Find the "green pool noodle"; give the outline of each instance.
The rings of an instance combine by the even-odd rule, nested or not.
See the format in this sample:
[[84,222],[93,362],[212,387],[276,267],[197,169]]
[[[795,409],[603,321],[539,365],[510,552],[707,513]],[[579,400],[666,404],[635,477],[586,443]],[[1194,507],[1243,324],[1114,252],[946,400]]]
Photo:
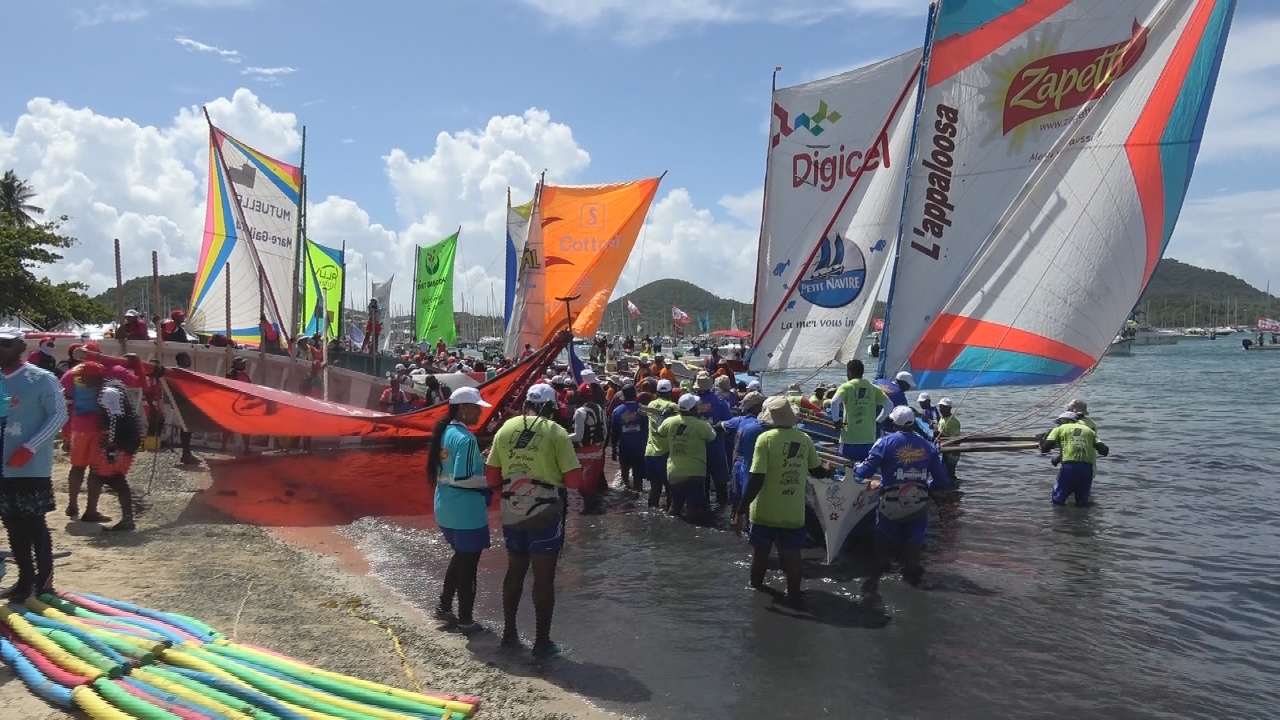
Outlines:
[[109,679],[101,678],[92,684],[93,688],[109,703],[125,713],[140,720],[182,720],[181,717],[149,703],[117,687]]
[[51,630],[47,632],[47,637],[72,655],[102,671],[110,678],[117,678],[124,674],[124,668],[68,633],[58,630]]

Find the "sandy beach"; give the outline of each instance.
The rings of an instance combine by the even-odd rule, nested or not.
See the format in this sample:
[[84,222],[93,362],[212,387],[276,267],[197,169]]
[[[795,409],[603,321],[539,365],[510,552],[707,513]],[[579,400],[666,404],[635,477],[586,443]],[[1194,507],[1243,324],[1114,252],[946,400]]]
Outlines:
[[[57,560],[55,580],[58,589],[89,592],[199,618],[232,637],[273,649],[327,669],[426,693],[479,696],[482,702],[476,717],[513,719],[614,718],[575,695],[540,678],[541,670],[525,658],[499,652],[491,632],[470,640],[448,631],[371,578],[360,555],[335,529],[367,515],[414,515],[427,509],[418,476],[352,484],[349,479],[378,457],[372,452],[319,453],[304,461],[282,455],[234,459],[214,453],[199,453],[207,462],[196,468],[179,467],[175,450],[138,454],[129,481],[145,505],[135,533],[102,533],[98,526],[65,517],[67,464],[63,455],[54,469],[60,510],[49,515],[56,552],[70,554]],[[6,717],[33,719],[75,717],[38,699],[5,667],[0,664],[0,704]],[[113,517],[120,516],[116,496],[104,494],[100,511]],[[351,474],[313,471],[338,461]],[[306,481],[288,471],[306,468]],[[7,584],[16,571],[10,563]]]

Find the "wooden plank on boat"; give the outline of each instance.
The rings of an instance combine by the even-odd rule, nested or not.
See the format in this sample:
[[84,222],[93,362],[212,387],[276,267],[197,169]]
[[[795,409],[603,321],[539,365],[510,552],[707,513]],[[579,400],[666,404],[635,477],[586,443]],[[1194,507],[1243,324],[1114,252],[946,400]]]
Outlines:
[[945,446],[940,448],[943,452],[952,453],[994,452],[1039,450],[1039,442],[1024,442],[1022,443],[992,444],[988,445],[956,446]]

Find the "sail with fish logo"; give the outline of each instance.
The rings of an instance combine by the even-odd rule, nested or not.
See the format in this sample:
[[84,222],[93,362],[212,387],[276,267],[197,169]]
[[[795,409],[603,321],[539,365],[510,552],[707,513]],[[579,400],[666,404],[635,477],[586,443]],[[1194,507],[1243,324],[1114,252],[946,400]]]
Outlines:
[[764,207],[754,295],[753,344],[748,366],[754,371],[817,367],[854,357],[871,315],[879,285],[888,265],[888,248],[899,223],[921,61],[920,49],[866,67],[773,92],[770,146],[766,170]]
[[926,61],[926,85],[889,298],[881,375],[910,369],[921,388],[1067,383],[1089,371],[1101,358],[1150,279],[1172,233],[1191,178],[1235,5],[1232,0],[966,0],[941,0]]
[[605,308],[638,237],[661,180],[662,176],[620,184],[579,186],[540,185],[529,226],[506,343],[507,356],[518,356],[525,344],[538,348],[552,340],[560,330],[570,330],[578,337],[593,335],[603,319]]
[[[190,306],[187,328],[201,334],[225,333],[229,325],[233,342],[257,345],[260,341],[260,291],[267,318],[286,336],[293,332],[295,293],[303,177],[301,169],[265,155],[210,124],[209,175],[204,239]],[[230,274],[230,303],[225,275]]]

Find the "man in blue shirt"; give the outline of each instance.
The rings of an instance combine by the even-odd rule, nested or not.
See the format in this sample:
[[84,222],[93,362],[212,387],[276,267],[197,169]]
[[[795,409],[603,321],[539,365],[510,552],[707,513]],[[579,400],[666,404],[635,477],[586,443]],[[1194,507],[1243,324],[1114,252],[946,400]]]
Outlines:
[[53,560],[52,539],[44,516],[56,507],[51,480],[53,464],[53,443],[68,417],[62,386],[56,376],[24,361],[26,347],[22,331],[0,327],[0,377],[8,397],[8,414],[0,425],[0,450],[3,460],[0,472],[0,516],[7,531],[11,550],[19,571],[17,583],[4,596],[20,602],[31,596],[53,591]]
[[939,452],[933,443],[915,432],[915,412],[908,406],[899,406],[890,413],[890,423],[895,430],[875,442],[866,460],[856,465],[854,473],[858,483],[878,472],[881,478],[870,481],[870,489],[880,491],[879,506],[875,520],[877,568],[867,587],[868,591],[874,590],[881,575],[889,569],[890,553],[896,549],[902,550],[905,567],[904,578],[914,585],[922,578],[921,551],[925,540],[929,492],[946,488],[948,477]]
[[756,441],[769,428],[758,421],[758,416],[765,400],[761,393],[752,391],[746,394],[741,401],[741,415],[721,423],[717,426],[717,430],[732,438],[731,445],[733,449],[731,479],[729,490],[731,505],[736,507],[744,492],[749,478],[749,467],[753,457]]
[[[905,393],[914,387],[914,379],[912,373],[905,371],[898,372],[893,380],[882,378],[875,380],[875,384],[882,389],[889,398],[893,408],[904,406],[910,407]],[[886,435],[895,431],[888,419],[888,413],[883,413],[878,418],[881,424],[881,434]]]
[[[699,397],[697,408],[697,416],[705,420],[714,427],[720,423],[731,420],[734,416],[729,404],[722,398],[712,391],[713,383],[712,377],[707,372],[699,372],[695,379],[695,387]],[[709,475],[709,482],[714,484],[717,504],[723,507],[728,501],[729,467],[727,448],[727,435],[717,433],[717,439],[707,445],[707,460]]]
[[637,392],[634,384],[628,382],[623,385],[619,394],[623,401],[613,410],[610,421],[611,430],[609,435],[613,460],[619,462],[623,487],[631,488],[637,492],[642,492],[645,478],[645,448],[648,437],[648,420],[641,410],[637,398]]

